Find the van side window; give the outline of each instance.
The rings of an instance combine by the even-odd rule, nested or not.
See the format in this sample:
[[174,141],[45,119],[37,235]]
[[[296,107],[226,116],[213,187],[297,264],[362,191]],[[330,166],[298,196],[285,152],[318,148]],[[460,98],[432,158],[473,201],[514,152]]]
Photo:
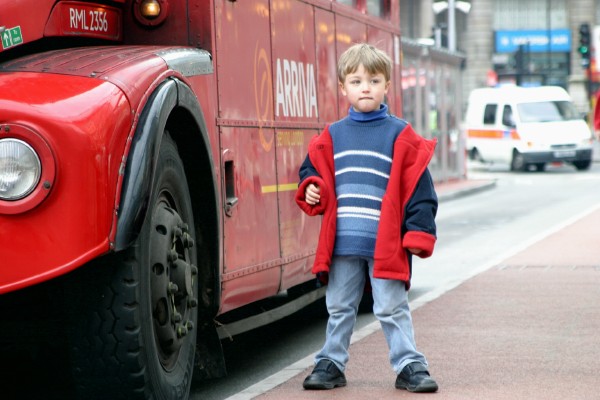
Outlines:
[[502,123],[504,125],[510,127],[514,127],[516,126],[513,115],[512,107],[508,105],[505,105],[503,110]]
[[486,124],[494,124],[496,119],[497,105],[495,104],[487,104],[484,110],[484,118],[483,123]]

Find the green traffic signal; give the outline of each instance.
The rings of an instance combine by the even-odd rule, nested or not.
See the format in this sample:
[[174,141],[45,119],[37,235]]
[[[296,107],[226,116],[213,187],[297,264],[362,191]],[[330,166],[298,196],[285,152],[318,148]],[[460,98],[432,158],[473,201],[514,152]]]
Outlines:
[[588,23],[582,23],[579,27],[579,44],[578,51],[581,56],[581,64],[583,68],[589,68],[591,55],[590,50],[591,37],[590,26]]

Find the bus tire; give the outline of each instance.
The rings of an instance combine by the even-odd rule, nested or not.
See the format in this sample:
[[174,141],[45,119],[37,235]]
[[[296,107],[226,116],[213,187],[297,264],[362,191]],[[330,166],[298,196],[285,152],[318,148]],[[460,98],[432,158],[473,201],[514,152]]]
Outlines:
[[167,133],[163,137],[159,152],[147,214],[140,233],[133,246],[123,252],[106,257],[100,264],[92,266],[87,273],[87,279],[73,281],[71,289],[78,285],[79,296],[69,299],[76,311],[71,313],[69,332],[73,376],[78,398],[101,399],[187,399],[191,387],[196,341],[196,329],[198,310],[198,294],[197,263],[194,241],[195,235],[191,201],[182,161],[175,144]]

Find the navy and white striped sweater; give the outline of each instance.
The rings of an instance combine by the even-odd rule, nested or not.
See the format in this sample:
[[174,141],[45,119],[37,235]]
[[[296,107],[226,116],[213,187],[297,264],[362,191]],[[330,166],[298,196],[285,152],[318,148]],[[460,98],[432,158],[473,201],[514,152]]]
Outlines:
[[398,136],[406,126],[406,122],[388,114],[388,109],[385,104],[377,111],[366,113],[358,113],[351,108],[347,117],[330,125],[329,129],[332,139],[334,156],[336,197],[338,202],[336,239],[333,255],[357,255],[373,257],[383,196],[387,187],[392,161],[394,144]]

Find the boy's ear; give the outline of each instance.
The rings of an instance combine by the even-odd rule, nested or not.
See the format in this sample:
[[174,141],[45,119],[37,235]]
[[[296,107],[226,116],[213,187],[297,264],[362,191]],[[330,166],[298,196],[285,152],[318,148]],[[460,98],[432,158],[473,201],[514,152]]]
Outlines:
[[340,89],[343,95],[346,96],[346,94],[347,94],[345,90],[344,85],[342,82],[338,82],[339,86]]
[[386,83],[385,88],[385,89],[386,94],[391,84],[391,80],[388,80]]

